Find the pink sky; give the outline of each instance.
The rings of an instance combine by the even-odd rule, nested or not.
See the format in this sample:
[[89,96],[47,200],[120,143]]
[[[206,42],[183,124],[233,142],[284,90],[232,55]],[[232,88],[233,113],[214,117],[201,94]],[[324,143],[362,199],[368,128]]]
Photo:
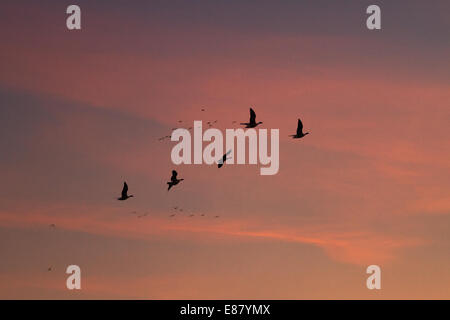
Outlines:
[[[377,33],[365,29],[364,3],[355,1],[344,8],[288,2],[276,5],[263,1],[256,9],[248,2],[187,7],[181,3],[136,2],[135,7],[117,0],[108,5],[82,0],[83,30],[65,30],[65,5],[55,2],[21,4],[5,2],[1,15],[0,73],[2,176],[0,199],[0,298],[75,298],[216,299],[225,298],[298,299],[379,299],[450,298],[449,250],[450,178],[450,113],[448,19],[440,13],[450,7],[443,1],[426,11],[413,0],[407,9],[391,4],[383,4],[383,29]],[[248,107],[253,106],[264,129],[280,128],[280,172],[273,176],[260,176],[258,166],[174,166],[169,157],[173,142],[157,140],[179,125],[192,126],[194,120],[219,120],[216,127],[223,130],[248,119]],[[82,291],[70,293],[65,287],[65,268],[72,263],[82,267]],[[382,267],[382,291],[367,290],[365,268],[373,263]],[[311,134],[298,141],[291,140],[299,116]],[[173,168],[186,180],[167,193],[166,184]],[[125,179],[135,197],[124,202],[115,201]],[[184,213],[170,219],[174,206],[183,207]],[[406,29],[404,19],[418,22]],[[132,212],[149,214],[139,219]]]

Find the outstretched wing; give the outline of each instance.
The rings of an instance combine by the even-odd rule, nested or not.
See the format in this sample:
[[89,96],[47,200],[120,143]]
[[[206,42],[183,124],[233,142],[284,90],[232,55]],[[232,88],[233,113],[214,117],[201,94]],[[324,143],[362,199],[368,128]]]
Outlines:
[[219,168],[223,166],[224,162],[228,159],[227,157],[231,152],[232,150],[231,149],[225,153],[222,157],[222,158],[217,161],[217,162],[219,166]]
[[124,184],[122,192],[122,198],[126,198],[127,196],[128,186],[126,182],[124,182]]
[[257,122],[256,121],[256,114],[252,108],[250,108],[250,121],[248,122],[253,123]]
[[217,162],[219,168],[221,168],[226,160],[227,156],[227,154],[224,154],[221,159],[220,158]]
[[173,170],[172,173],[171,181],[173,181],[177,180],[177,171]]
[[297,134],[299,136],[301,136],[302,135],[303,125],[300,119],[298,119]]

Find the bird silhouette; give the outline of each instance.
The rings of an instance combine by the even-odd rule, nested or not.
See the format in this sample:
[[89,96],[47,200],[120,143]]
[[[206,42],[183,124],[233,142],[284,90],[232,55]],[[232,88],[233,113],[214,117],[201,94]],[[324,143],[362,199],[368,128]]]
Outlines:
[[[164,136],[157,139],[160,141],[164,141],[163,140],[169,139],[172,137],[169,135]],[[175,130],[178,128],[174,128],[171,130]]]
[[230,159],[232,159],[227,157],[231,152],[232,151],[231,148],[228,152],[223,155],[221,159],[219,159],[218,163],[217,161],[218,165],[218,168],[221,168],[224,164],[226,160]]
[[262,124],[262,122],[256,122],[256,114],[252,108],[250,108],[250,119],[248,123],[240,123],[241,125],[245,125],[246,127],[244,128],[253,128],[259,125],[260,124]]
[[185,179],[177,179],[177,171],[173,170],[172,172],[171,181],[166,183],[168,184],[168,191],[174,186],[178,184],[180,182],[184,180]]
[[129,195],[127,194],[128,190],[128,186],[126,182],[124,182],[123,191],[122,189],[121,197],[116,200],[120,200],[122,201],[127,200],[129,198],[133,197],[133,195]]
[[300,119],[298,119],[297,131],[295,135],[289,135],[294,139],[298,139],[303,137],[310,133],[309,132],[303,133],[303,125]]
[[50,228],[56,228],[56,225],[52,223],[52,224],[49,225]]

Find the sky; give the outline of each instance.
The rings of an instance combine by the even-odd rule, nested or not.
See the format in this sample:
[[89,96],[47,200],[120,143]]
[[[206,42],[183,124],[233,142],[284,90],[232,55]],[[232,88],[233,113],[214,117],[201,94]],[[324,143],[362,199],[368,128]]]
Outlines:
[[[450,76],[449,1],[380,1],[382,30],[368,30],[366,9],[374,1],[234,1],[99,1],[79,1],[83,29],[69,31],[66,27],[68,1],[3,1],[0,5],[0,175],[0,299],[450,299]],[[254,108],[263,129],[280,129],[280,171],[274,176],[260,176],[258,165],[226,165],[222,168],[205,165],[173,165],[170,155],[175,142],[157,139],[171,134],[173,127],[193,126],[193,120],[219,121],[213,126],[224,131],[248,120],[249,106]],[[81,266],[81,290],[66,289],[66,267],[73,264]],[[366,289],[366,269],[370,265],[381,266],[381,290]],[[299,117],[310,134],[301,140],[291,140]],[[174,168],[184,180],[168,192],[167,183]],[[116,201],[126,180],[134,197],[126,201]]]

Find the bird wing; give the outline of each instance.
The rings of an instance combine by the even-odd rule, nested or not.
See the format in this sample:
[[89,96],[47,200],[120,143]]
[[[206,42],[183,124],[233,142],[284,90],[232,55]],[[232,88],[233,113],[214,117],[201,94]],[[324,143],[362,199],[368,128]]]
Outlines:
[[250,108],[250,121],[248,122],[253,123],[257,122],[256,121],[256,114],[252,108]]
[[297,134],[299,137],[302,133],[303,125],[300,119],[298,119]]
[[124,184],[122,192],[122,196],[123,198],[127,196],[128,186],[126,182],[124,182]]
[[[225,153],[222,157],[222,158],[217,161],[218,164],[221,165],[223,165],[226,160],[228,159],[227,157],[231,152],[232,150],[231,149]],[[221,166],[219,166],[220,169]]]

